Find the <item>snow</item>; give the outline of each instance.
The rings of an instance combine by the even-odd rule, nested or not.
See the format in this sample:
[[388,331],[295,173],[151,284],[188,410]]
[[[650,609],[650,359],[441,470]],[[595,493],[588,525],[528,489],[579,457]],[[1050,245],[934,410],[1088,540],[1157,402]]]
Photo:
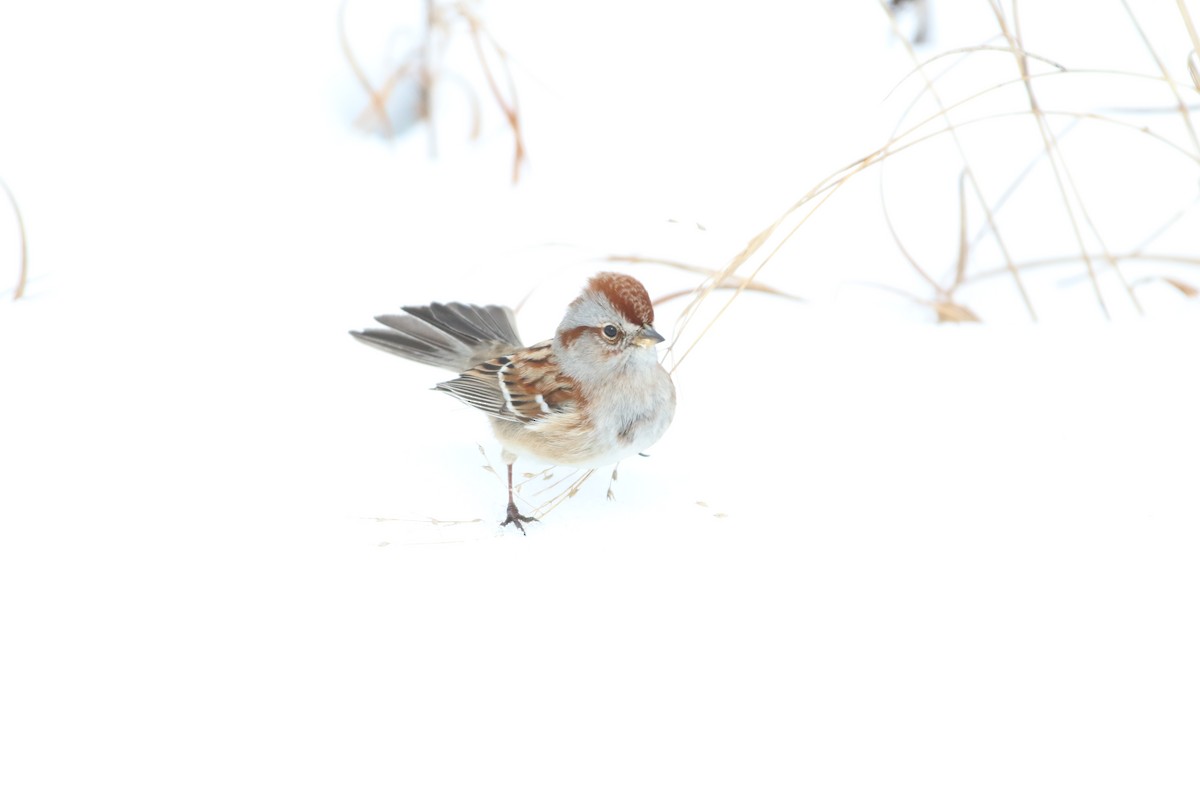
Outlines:
[[[602,470],[523,535],[499,527],[505,492],[485,419],[428,388],[444,375],[358,345],[345,332],[403,304],[445,300],[522,304],[518,323],[530,342],[549,334],[565,304],[608,255],[645,255],[719,268],[822,178],[883,144],[916,90],[907,56],[875,4],[743,4],[735,14],[660,0],[589,7],[527,0],[478,8],[513,59],[530,162],[510,186],[512,139],[484,93],[482,138],[469,141],[465,83],[485,92],[463,39],[446,56],[464,80],[440,90],[437,159],[422,127],[389,143],[353,128],[363,97],[337,45],[337,3],[15,3],[0,15],[0,170],[24,214],[32,274],[23,300],[0,304],[0,797],[165,797],[1195,797],[1200,704],[1200,513],[1196,302],[1161,281],[1138,284],[1139,315],[1110,269],[1099,275],[1111,321],[1077,265],[1028,273],[1036,325],[1005,276],[967,286],[958,297],[985,325],[934,325],[932,311],[890,290],[927,291],[885,232],[877,172],[850,180],[757,277],[805,302],[745,293],[680,362],[701,324],[678,325],[683,300],[660,304],[658,329],[678,336],[678,417],[648,457],[623,462],[614,484]],[[1196,257],[1196,162],[1147,138],[1083,126],[1063,138],[1112,252],[1129,252],[1178,211],[1185,216],[1153,244],[1162,253]],[[958,253],[957,169],[943,142],[888,161],[884,191],[906,247],[941,277]],[[1116,3],[1021,5],[1030,50],[1076,67],[1156,70]],[[1074,252],[1058,190],[1042,173],[1003,212],[1018,260]],[[998,194],[1041,146],[1027,116],[963,133],[988,191]],[[373,71],[421,5],[351,0],[345,25]],[[979,43],[996,32],[986,4],[935,4],[935,51]],[[1189,47],[1173,3],[1138,17],[1179,80]],[[626,265],[658,296],[696,286],[698,277],[654,264]],[[1114,80],[1100,104],[1172,105],[1170,93]],[[0,208],[0,282],[15,283],[16,228]],[[1194,268],[1153,264],[1129,278],[1168,275],[1195,285]],[[1177,114],[1141,120],[1187,147]],[[1092,101],[1045,80],[1048,104]],[[534,476],[521,495],[537,505],[553,494]],[[1010,80],[1011,55],[976,57]],[[1089,36],[1060,21],[1088,13]],[[997,263],[985,240],[979,264]]]

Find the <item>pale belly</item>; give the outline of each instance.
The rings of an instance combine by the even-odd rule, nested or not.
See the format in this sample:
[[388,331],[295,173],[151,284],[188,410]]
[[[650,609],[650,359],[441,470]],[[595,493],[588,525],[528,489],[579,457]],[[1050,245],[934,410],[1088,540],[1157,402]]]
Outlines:
[[641,452],[659,440],[671,423],[675,406],[674,386],[664,372],[664,380],[651,392],[643,393],[635,400],[628,397],[605,398],[604,413],[592,413],[582,425],[576,414],[555,414],[528,425],[496,419],[492,421],[495,435],[505,449],[515,456],[525,455],[551,464],[585,467],[610,465]]

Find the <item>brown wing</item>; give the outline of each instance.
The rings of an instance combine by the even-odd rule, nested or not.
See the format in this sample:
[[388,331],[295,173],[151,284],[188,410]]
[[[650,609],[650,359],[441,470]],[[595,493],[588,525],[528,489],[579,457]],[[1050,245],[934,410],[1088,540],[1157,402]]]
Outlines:
[[464,402],[496,418],[528,424],[573,406],[578,399],[576,383],[559,373],[549,341],[477,364],[455,379],[438,384],[435,388],[453,395]]

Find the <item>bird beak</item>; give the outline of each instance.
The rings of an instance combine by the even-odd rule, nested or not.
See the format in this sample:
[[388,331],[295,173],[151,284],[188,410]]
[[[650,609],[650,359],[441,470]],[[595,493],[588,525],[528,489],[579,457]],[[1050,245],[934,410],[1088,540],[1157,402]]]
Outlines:
[[645,325],[638,336],[633,343],[640,347],[651,347],[666,340],[657,332],[651,325]]

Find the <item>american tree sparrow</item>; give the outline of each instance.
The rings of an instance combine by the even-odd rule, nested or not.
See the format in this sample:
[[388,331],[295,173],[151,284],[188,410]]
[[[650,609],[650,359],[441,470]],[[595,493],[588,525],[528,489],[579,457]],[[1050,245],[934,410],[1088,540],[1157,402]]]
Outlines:
[[402,307],[406,314],[375,317],[387,328],[351,332],[358,340],[404,358],[461,373],[435,387],[486,413],[502,447],[508,475],[508,506],[503,526],[512,523],[524,533],[523,522],[536,521],[519,513],[513,498],[513,464],[518,455],[529,455],[553,464],[590,467],[617,462],[652,445],[662,436],[673,418],[676,399],[672,379],[658,361],[654,346],[665,339],[652,327],[654,311],[646,290],[637,279],[617,273],[601,273],[590,279],[583,293],[570,304],[552,339],[528,347],[522,346],[511,309],[499,305],[480,306],[455,303]]

